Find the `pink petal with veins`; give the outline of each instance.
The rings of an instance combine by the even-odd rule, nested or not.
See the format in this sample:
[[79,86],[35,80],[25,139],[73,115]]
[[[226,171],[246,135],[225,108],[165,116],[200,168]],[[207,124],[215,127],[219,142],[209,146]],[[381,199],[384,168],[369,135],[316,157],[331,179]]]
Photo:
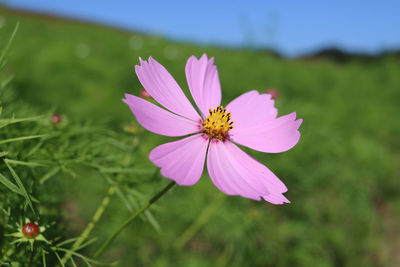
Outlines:
[[231,116],[234,123],[234,128],[230,131],[233,135],[235,131],[255,125],[256,125],[262,122],[274,119],[277,115],[277,110],[274,106],[274,100],[272,100],[271,96],[267,94],[260,94],[254,90],[243,94],[232,101],[226,106],[227,112],[231,112]]
[[130,108],[138,122],[146,129],[154,133],[155,133],[167,136],[181,136],[193,133],[200,131],[201,127],[199,123],[179,116],[174,114],[155,105],[146,100],[129,94],[125,94],[126,99],[123,99],[124,102],[129,105]]
[[161,168],[161,174],[165,177],[175,181],[178,185],[190,186],[195,184],[200,178],[204,168],[208,140],[200,134],[197,134],[180,140],[163,144],[153,149],[148,158],[157,166]]
[[238,195],[247,198],[258,200],[264,199],[274,204],[291,203],[281,194],[287,191],[286,186],[266,167],[248,155],[231,142],[227,141],[214,141],[210,143],[207,158],[207,167],[211,179],[218,189],[229,195]]
[[296,114],[294,111],[293,113],[271,120],[259,123],[249,127],[236,129],[234,128],[230,133],[230,139],[234,142],[262,152],[273,153],[277,153],[287,151],[297,144],[300,138],[300,133],[298,129],[302,122],[302,119],[296,120]]
[[213,109],[220,105],[221,99],[221,91],[219,78],[217,69],[214,63],[214,58],[207,59],[207,55],[203,53],[203,55],[199,60],[195,56],[191,56],[188,60],[185,68],[186,76],[190,91],[194,100],[202,115],[206,117],[210,108]]
[[200,118],[198,114],[174,79],[166,69],[159,63],[150,56],[149,62],[143,61],[140,57],[139,59],[141,65],[136,65],[135,68],[136,73],[142,85],[149,94],[159,103],[167,109],[179,115],[198,122]]

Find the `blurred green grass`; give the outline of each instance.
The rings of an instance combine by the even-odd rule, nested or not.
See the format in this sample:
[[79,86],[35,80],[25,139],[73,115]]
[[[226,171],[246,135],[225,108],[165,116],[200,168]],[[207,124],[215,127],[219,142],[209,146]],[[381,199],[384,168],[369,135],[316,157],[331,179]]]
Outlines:
[[[160,234],[145,222],[137,221],[119,237],[105,256],[110,259],[120,258],[120,266],[204,266],[368,266],[400,264],[399,250],[400,180],[400,122],[398,118],[400,93],[400,62],[389,55],[370,63],[354,61],[344,64],[321,60],[286,60],[277,58],[269,53],[198,46],[168,41],[160,37],[120,31],[88,24],[20,14],[1,9],[0,14],[6,21],[0,32],[0,40],[7,40],[17,20],[21,22],[20,29],[8,54],[7,72],[15,75],[12,87],[17,100],[42,112],[54,110],[66,116],[99,123],[117,131],[135,122],[130,110],[121,100],[125,92],[138,95],[141,87],[133,69],[140,56],[145,59],[151,55],[168,69],[184,90],[188,92],[184,74],[185,62],[190,55],[200,56],[204,52],[215,57],[222,86],[224,104],[248,90],[256,89],[262,92],[269,88],[278,88],[280,95],[276,102],[280,116],[295,110],[304,121],[300,129],[302,136],[298,145],[290,151],[279,154],[263,154],[249,150],[245,150],[265,164],[285,182],[289,189],[286,195],[293,203],[289,205],[275,206],[236,197],[226,197],[211,217],[182,249],[176,250],[171,245],[194,220],[222,194],[212,185],[206,173],[195,187],[176,187],[152,209],[161,227]],[[108,183],[88,171],[82,178],[68,181],[62,197],[77,210],[78,216],[69,224],[70,234],[79,234],[108,190]],[[94,233],[103,241],[130,214],[117,197],[113,201]],[[141,142],[141,146],[135,157],[139,164],[151,166],[146,157],[152,147],[172,139],[144,132]],[[148,192],[144,199],[161,188],[167,182],[158,177],[157,182],[140,192]],[[30,113],[23,108],[14,113]],[[133,182],[132,188],[141,187]]]

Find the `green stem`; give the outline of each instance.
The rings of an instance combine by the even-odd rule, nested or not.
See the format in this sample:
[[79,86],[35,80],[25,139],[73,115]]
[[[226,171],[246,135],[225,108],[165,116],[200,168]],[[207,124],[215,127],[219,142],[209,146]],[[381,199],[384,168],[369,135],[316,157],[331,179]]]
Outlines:
[[93,257],[93,259],[96,259],[110,244],[119,234],[122,230],[123,230],[134,220],[141,214],[145,211],[162,196],[167,192],[175,185],[175,181],[171,181],[163,190],[158,193],[152,198],[141,208],[124,222],[112,235],[96,252]]
[[180,236],[174,243],[173,246],[174,248],[179,250],[183,248],[188,241],[198,232],[201,228],[214,214],[221,203],[226,197],[226,195],[224,194],[219,194],[217,197],[197,218]]
[[27,266],[31,267],[33,263],[34,253],[35,247],[33,247],[31,251],[30,260],[29,261],[29,265]]
[[107,194],[103,200],[101,204],[97,209],[92,219],[85,229],[79,237],[74,243],[72,246],[71,250],[65,253],[64,257],[62,259],[62,263],[65,264],[69,259],[72,255],[72,252],[76,250],[87,238],[101,217],[109,203],[112,196],[114,195],[115,191],[115,187],[114,185],[109,188],[109,189]]

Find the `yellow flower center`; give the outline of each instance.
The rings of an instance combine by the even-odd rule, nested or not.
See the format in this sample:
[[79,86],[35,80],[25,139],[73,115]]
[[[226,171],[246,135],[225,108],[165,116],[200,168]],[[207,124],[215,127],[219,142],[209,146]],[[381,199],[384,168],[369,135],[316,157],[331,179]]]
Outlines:
[[209,115],[202,123],[202,132],[208,135],[209,139],[216,139],[223,140],[226,138],[228,131],[232,129],[234,121],[230,121],[231,117],[231,112],[226,113],[226,108],[219,106],[213,110],[209,109]]

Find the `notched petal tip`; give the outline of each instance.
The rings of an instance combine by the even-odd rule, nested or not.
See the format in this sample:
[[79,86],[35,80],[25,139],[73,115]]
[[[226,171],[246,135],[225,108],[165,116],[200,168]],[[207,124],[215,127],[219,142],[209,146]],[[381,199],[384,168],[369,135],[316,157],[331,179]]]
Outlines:
[[291,113],[290,113],[287,115],[289,119],[294,121],[297,115],[295,111]]
[[149,56],[148,63],[149,64],[151,64],[160,65],[164,68],[160,63],[151,56]]
[[262,199],[272,204],[277,205],[290,204],[291,202],[282,194],[278,194],[280,195],[271,195],[263,196]]
[[143,60],[139,55],[139,61],[140,65],[142,65],[147,62],[145,61],[147,60]]
[[265,166],[251,157],[231,142],[219,142],[210,144],[207,157],[207,167],[209,175],[211,179],[217,188],[226,194],[231,195],[238,195],[247,198],[259,201],[263,199],[273,204],[281,204],[289,202],[283,195],[287,189],[283,182]]
[[125,99],[129,99],[132,95],[127,93],[124,93]]
[[295,121],[296,125],[297,130],[298,129],[302,123],[303,121],[303,119],[298,119]]

